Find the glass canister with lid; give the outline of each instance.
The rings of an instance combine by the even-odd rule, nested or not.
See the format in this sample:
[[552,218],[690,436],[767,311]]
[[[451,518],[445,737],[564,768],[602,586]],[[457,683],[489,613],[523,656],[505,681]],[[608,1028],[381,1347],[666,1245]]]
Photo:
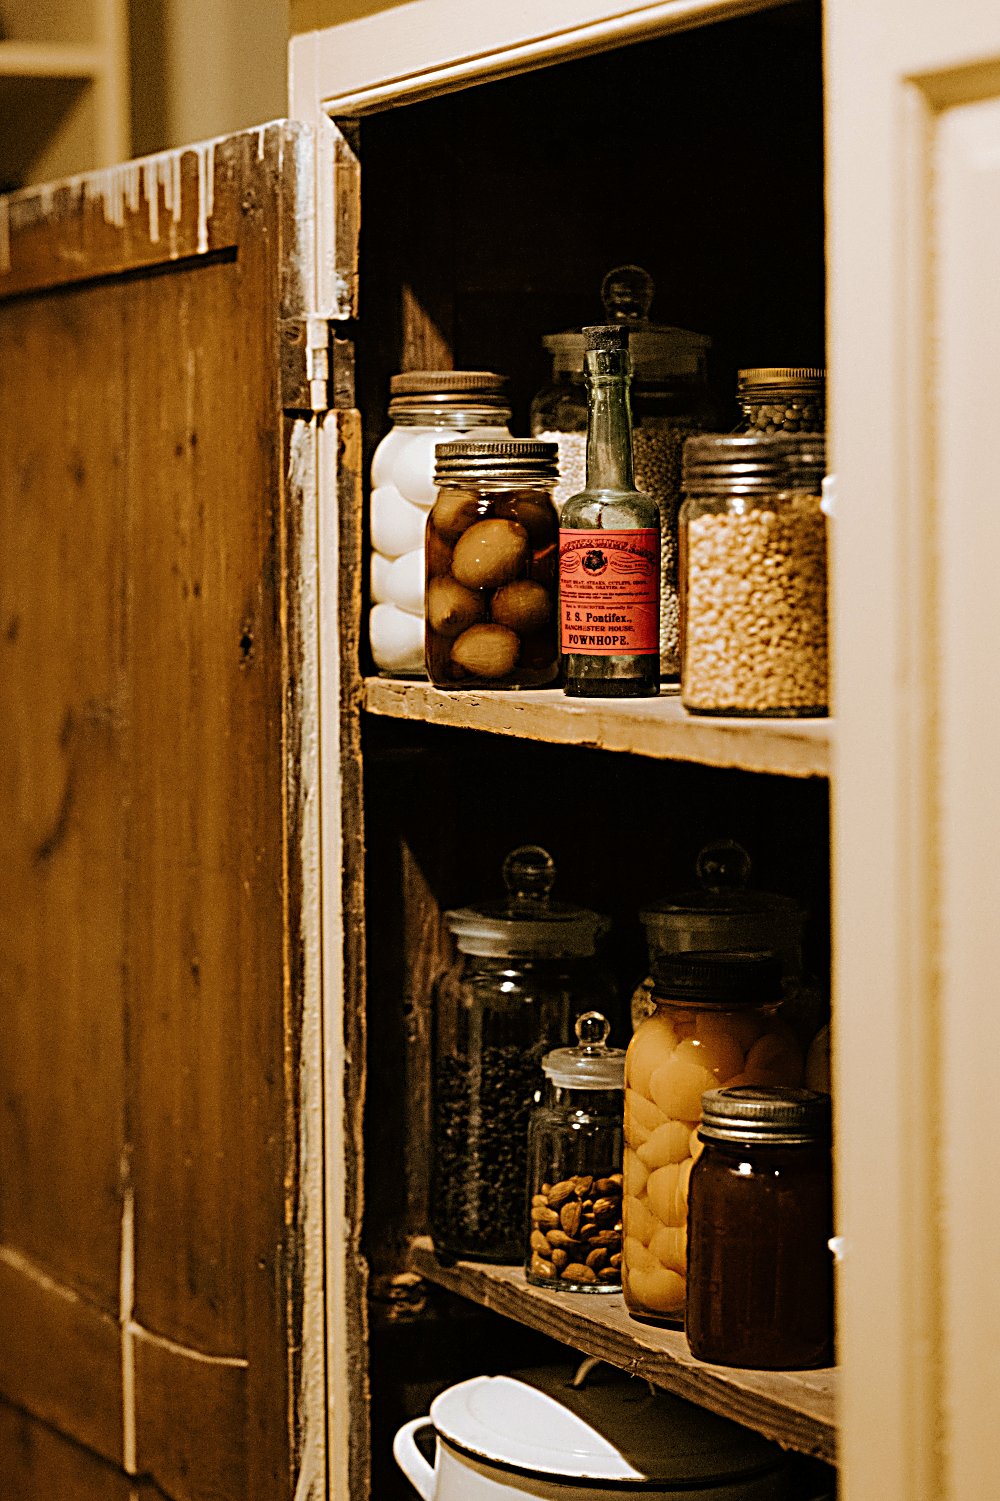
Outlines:
[[557,472],[556,445],[527,439],[477,440],[438,444],[435,474],[438,496],[426,522],[426,663],[428,676],[436,686],[458,688],[532,688],[554,683],[559,667],[557,594],[558,582],[558,518],[551,498]]
[[547,1052],[571,1042],[576,1015],[590,1009],[612,1014],[616,1003],[615,988],[597,953],[607,922],[594,911],[552,900],[556,866],[541,847],[525,846],[512,851],[503,862],[507,899],[450,911],[444,915],[458,953],[458,961],[441,977],[436,991],[433,1072],[434,1116],[431,1229],[440,1254],[516,1264],[523,1260],[528,1120],[541,1085],[541,1061]]
[[[652,278],[640,266],[622,266],[607,273],[601,290],[606,322],[627,324],[632,371],[633,460],[635,488],[655,500],[661,515],[660,668],[662,677],[676,678],[678,671],[678,583],[677,520],[681,494],[681,453],[685,438],[711,423],[706,380],[706,362],[710,339],[700,334],[648,320],[654,289]],[[554,360],[551,380],[533,398],[530,427],[534,436],[558,443],[560,474],[555,493],[556,508],[585,488],[588,410],[584,368],[586,340],[582,327],[548,335],[542,341]]]
[[681,699],[690,712],[710,715],[795,717],[828,713],[827,520],[821,497],[826,452],[823,435],[704,434],[687,439],[684,450],[684,503],[680,513],[682,618],[681,635]]
[[531,1114],[528,1143],[528,1241],[525,1270],[529,1282],[562,1290],[592,1292],[621,1290],[622,1196],[622,1127],[625,1051],[606,1045],[611,1025],[599,1011],[580,1014],[575,1025],[578,1046],[552,1050],[541,1061],[546,1080],[542,1102]]
[[769,435],[779,432],[823,432],[826,420],[826,370],[820,367],[755,367],[738,371],[737,397],[741,412],[740,429],[747,432]]
[[802,1078],[802,1052],[793,1034],[777,1015],[781,1002],[781,965],[776,955],[765,953],[688,952],[662,955],[657,962],[652,997],[654,1011],[638,1026],[627,1051],[625,1107],[623,1289],[630,1313],[655,1321],[678,1322],[683,1314],[686,1286],[688,1180],[701,1146],[696,1132],[701,1118],[701,1097],[708,1089],[746,1084],[799,1086]]
[[389,411],[392,426],[376,448],[372,461],[370,511],[372,606],[369,619],[370,644],[377,669],[387,675],[424,676],[424,534],[426,518],[437,494],[434,476],[436,443],[471,433],[500,439],[508,434],[511,412],[506,392],[506,378],[491,371],[409,371],[391,377]]
[[833,1230],[829,1095],[808,1090],[745,1086],[711,1090],[703,1096],[699,1138],[704,1148],[690,1176],[690,1244],[686,1331],[693,1355],[711,1363],[754,1369],[808,1369],[833,1363],[833,1260],[829,1245]]

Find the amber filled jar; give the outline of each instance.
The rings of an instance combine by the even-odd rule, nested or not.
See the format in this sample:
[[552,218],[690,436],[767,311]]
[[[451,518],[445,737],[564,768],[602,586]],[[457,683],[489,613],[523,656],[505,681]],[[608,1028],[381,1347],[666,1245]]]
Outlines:
[[702,1145],[698,1137],[702,1094],[721,1085],[800,1085],[803,1068],[802,1052],[790,1028],[780,1019],[781,963],[774,954],[690,952],[659,955],[654,972],[653,1013],[638,1026],[627,1053],[625,1106],[623,1290],[631,1314],[656,1321],[680,1322],[686,1295],[688,1181]]
[[521,439],[438,444],[435,477],[439,495],[427,519],[426,544],[425,649],[428,676],[437,687],[530,688],[554,683],[558,673],[558,519],[552,500],[558,457],[555,444]]
[[689,1232],[690,1246],[686,1330],[694,1356],[716,1364],[759,1369],[804,1369],[833,1364],[833,1346],[832,1187],[829,1096],[809,1090],[742,1087],[709,1091],[703,1099],[703,1118],[699,1133],[704,1149],[691,1175]]

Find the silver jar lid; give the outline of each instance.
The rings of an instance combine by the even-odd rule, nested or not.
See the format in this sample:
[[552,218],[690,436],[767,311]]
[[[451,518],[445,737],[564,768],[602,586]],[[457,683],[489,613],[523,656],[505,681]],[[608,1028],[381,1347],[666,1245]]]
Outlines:
[[705,1139],[751,1144],[790,1145],[829,1142],[831,1132],[831,1101],[829,1094],[800,1088],[744,1085],[709,1090],[702,1095],[702,1118],[698,1134]]
[[438,410],[484,409],[510,417],[511,411],[507,394],[508,377],[493,372],[483,371],[421,370],[399,373],[390,378],[389,415],[393,417],[427,408]]
[[824,434],[776,433],[772,435],[711,433],[694,435],[686,440],[683,451],[682,489],[689,494],[750,494],[785,489],[798,489],[819,493],[826,463]]
[[558,445],[552,442],[529,439],[510,438],[493,440],[479,439],[446,442],[436,445],[435,483],[449,480],[510,479],[518,482],[528,480],[555,481],[558,477]]

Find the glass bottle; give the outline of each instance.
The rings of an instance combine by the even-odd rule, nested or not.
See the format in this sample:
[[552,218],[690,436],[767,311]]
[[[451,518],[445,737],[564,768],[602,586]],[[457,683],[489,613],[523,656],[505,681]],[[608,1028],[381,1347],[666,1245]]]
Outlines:
[[828,702],[827,523],[821,492],[825,463],[824,435],[776,434],[772,436],[707,434],[687,439],[684,450],[684,487],[687,497],[681,510],[681,699],[690,712],[709,715],[790,717],[826,715]]
[[551,1051],[541,1061],[546,1080],[542,1104],[531,1113],[528,1141],[528,1208],[526,1272],[528,1282],[561,1290],[591,1292],[620,1291],[621,1277],[624,1050],[606,1046],[611,1024],[599,1011],[587,1011],[574,1024],[579,1046]]
[[534,688],[553,683],[558,675],[557,558],[558,519],[550,496],[558,473],[555,444],[509,438],[503,441],[472,440],[438,445],[435,479],[439,494],[426,523],[426,666],[432,684],[453,688]]
[[[642,267],[627,264],[607,272],[600,291],[606,321],[627,327],[633,374],[631,392],[634,480],[636,487],[655,501],[661,516],[660,644],[660,678],[676,680],[679,674],[678,514],[681,501],[681,457],[684,439],[696,431],[714,426],[705,370],[710,339],[687,329],[651,321],[649,314],[655,291],[654,281]],[[586,340],[580,328],[549,334],[542,341],[552,360],[551,377],[535,396],[531,408],[531,435],[558,443],[560,474],[554,497],[557,510],[586,484],[588,403],[584,369]]]
[[833,1233],[829,1095],[809,1090],[742,1087],[707,1091],[698,1136],[704,1148],[690,1176],[689,1257],[686,1328],[692,1355],[715,1364],[753,1369],[788,1370],[827,1366],[833,1363],[833,1260],[828,1243]]
[[655,696],[659,691],[660,514],[654,500],[635,489],[633,475],[628,332],[622,325],[604,325],[587,329],[586,367],[589,402],[586,489],[567,501],[560,519],[560,586],[561,642],[568,695],[586,697]]
[[370,526],[371,541],[369,639],[375,664],[382,675],[424,677],[424,534],[426,517],[436,497],[434,474],[436,444],[468,433],[497,438],[507,437],[511,411],[506,393],[507,378],[490,371],[408,371],[391,377],[389,411],[392,426],[378,444],[371,465]]
[[444,915],[460,959],[439,979],[435,999],[433,1077],[434,1134],[430,1225],[437,1249],[443,1255],[519,1264],[524,1253],[524,1212],[529,1111],[538,1097],[540,1064],[547,1051],[570,1043],[575,1015],[590,1009],[615,1012],[615,988],[596,953],[607,924],[596,912],[552,900],[555,865],[545,849],[528,845],[511,851],[503,865],[507,899],[449,911]]
[[776,955],[757,953],[686,952],[660,955],[654,971],[653,1013],[638,1026],[627,1051],[625,1109],[623,1290],[630,1313],[652,1321],[679,1322],[685,1304],[687,1192],[692,1166],[701,1149],[697,1134],[703,1092],[717,1087],[747,1084],[800,1086],[804,1057],[792,1031],[776,1016],[781,1003],[781,964]]

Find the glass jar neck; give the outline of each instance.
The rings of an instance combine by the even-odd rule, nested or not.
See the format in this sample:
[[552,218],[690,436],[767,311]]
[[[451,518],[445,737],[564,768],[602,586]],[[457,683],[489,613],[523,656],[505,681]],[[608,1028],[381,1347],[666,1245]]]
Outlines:
[[604,373],[587,372],[587,385],[589,405],[586,488],[590,491],[635,492],[632,448],[632,420],[629,388],[630,380],[626,369]]
[[516,492],[520,495],[530,494],[551,499],[557,482],[553,479],[541,479],[536,477],[512,475],[501,476],[497,475],[467,474],[435,479],[438,489],[444,491],[454,487],[464,492]]
[[811,1162],[826,1164],[832,1155],[830,1142],[813,1138],[809,1139],[764,1142],[758,1139],[719,1139],[708,1136],[701,1138],[706,1153],[711,1153],[716,1160],[733,1164],[748,1163],[764,1170],[780,1165],[789,1158],[803,1166]]
[[622,1118],[624,1107],[624,1094],[622,1089],[597,1090],[593,1089],[579,1089],[558,1085],[547,1079],[544,1096],[546,1105],[588,1116],[606,1116],[618,1121]]
[[484,428],[507,430],[511,417],[511,409],[504,407],[487,407],[471,406],[460,408],[443,408],[430,405],[400,410],[390,410],[390,418],[394,427],[418,427],[445,430],[466,430]]

